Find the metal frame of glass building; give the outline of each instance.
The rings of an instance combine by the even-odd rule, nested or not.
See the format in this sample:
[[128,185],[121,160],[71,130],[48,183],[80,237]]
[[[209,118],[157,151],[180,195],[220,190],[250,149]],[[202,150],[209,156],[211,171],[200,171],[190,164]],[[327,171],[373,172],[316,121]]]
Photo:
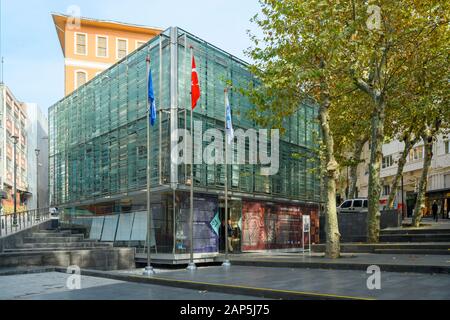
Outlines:
[[[170,134],[175,127],[190,130],[191,45],[196,59],[202,94],[198,105],[194,112],[194,120],[202,122],[203,130],[214,128],[224,130],[224,89],[230,81],[234,88],[244,87],[255,78],[249,73],[246,63],[216,47],[179,28],[171,27],[54,105],[49,110],[49,184],[51,205],[64,210],[63,220],[86,225],[90,238],[140,247],[145,243],[146,214],[147,114],[147,89],[146,56],[150,56],[157,111],[157,124],[151,128],[151,169],[153,225],[153,249],[163,259],[182,261],[187,258],[190,246],[188,221],[189,208],[190,167],[184,164],[178,165],[170,162],[170,152],[179,141]],[[315,132],[319,131],[316,106],[304,104],[295,115],[285,119],[286,134],[280,137],[279,173],[273,176],[260,176],[260,165],[230,165],[228,172],[230,216],[235,227],[236,248],[244,250],[301,247],[299,236],[302,214],[317,215],[320,198],[320,181],[317,166]],[[194,250],[198,259],[216,255],[221,247],[220,238],[209,224],[215,215],[223,216],[224,180],[224,165],[196,164],[194,168],[195,203],[194,224]],[[233,111],[233,129],[257,128],[255,122],[246,115],[253,105],[237,90],[230,90],[229,98]],[[194,141],[194,147],[207,146],[207,142]]]

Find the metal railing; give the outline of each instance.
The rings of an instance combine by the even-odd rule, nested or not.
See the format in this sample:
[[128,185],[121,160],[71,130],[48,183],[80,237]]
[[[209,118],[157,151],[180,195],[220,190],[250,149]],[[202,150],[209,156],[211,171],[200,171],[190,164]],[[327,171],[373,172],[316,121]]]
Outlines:
[[49,208],[40,208],[21,212],[17,212],[15,216],[13,213],[11,213],[4,215],[0,215],[0,237],[6,236],[20,231],[36,225],[42,222],[46,221],[50,219],[50,212]]

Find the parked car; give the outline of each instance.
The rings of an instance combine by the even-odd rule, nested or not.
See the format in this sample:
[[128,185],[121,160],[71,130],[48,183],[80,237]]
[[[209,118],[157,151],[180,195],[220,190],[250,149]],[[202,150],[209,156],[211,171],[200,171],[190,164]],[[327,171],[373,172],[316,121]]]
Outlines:
[[337,212],[340,213],[364,212],[368,212],[368,202],[367,198],[358,198],[354,199],[348,199],[344,201],[341,205],[337,207]]

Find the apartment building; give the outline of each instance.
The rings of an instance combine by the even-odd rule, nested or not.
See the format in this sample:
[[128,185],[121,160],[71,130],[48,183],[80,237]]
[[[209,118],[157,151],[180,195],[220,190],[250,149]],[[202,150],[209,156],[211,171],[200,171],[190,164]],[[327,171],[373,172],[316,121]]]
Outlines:
[[6,199],[1,200],[2,213],[7,214],[13,212],[14,204],[13,198],[14,176],[14,140],[17,139],[16,150],[16,155],[17,173],[16,177],[17,198],[16,196],[17,211],[21,211],[26,209],[26,201],[29,195],[29,189],[27,177],[28,171],[27,155],[28,149],[28,140],[26,128],[27,124],[27,114],[26,105],[17,100],[9,88],[4,84],[0,84],[0,190],[3,189]]
[[[431,206],[435,200],[438,205],[441,217],[449,217],[450,207],[450,138],[444,135],[440,135],[433,146],[433,156],[428,176],[426,196],[426,202],[427,214],[431,214]],[[396,196],[395,203],[395,207],[401,209],[403,202],[405,215],[411,216],[415,203],[423,166],[424,150],[423,140],[413,147],[408,156],[404,169],[403,177],[400,183],[400,189]],[[383,155],[382,166],[380,175],[382,182],[382,193],[380,199],[380,206],[386,205],[391,189],[392,182],[397,172],[398,166],[398,161],[404,148],[404,143],[397,140],[390,142],[382,146]],[[368,193],[368,165],[370,157],[369,143],[364,146],[361,158],[365,160],[358,166],[357,173],[358,178],[357,183],[357,194],[361,197],[367,197]],[[341,198],[345,198],[345,189],[348,183],[347,168],[342,169],[339,190],[341,194]]]
[[162,29],[117,22],[86,18],[76,18],[61,14],[55,14],[52,15],[65,60],[65,95],[69,94],[88,81],[146,43],[150,40],[161,33]]
[[[440,135],[433,146],[433,156],[428,178],[426,197],[427,214],[431,214],[431,206],[434,201],[437,202],[441,216],[447,217],[450,210],[450,155],[449,140],[447,136]],[[403,175],[403,201],[406,206],[406,213],[410,216],[414,207],[423,166],[424,150],[423,142],[422,141],[413,147],[408,156]],[[397,163],[404,147],[403,143],[398,141],[394,141],[383,146],[383,158],[381,174],[383,185],[382,196],[380,200],[382,204],[386,203],[390,190],[390,186],[395,175],[398,167]],[[400,189],[397,195],[395,204],[402,203],[402,193]]]

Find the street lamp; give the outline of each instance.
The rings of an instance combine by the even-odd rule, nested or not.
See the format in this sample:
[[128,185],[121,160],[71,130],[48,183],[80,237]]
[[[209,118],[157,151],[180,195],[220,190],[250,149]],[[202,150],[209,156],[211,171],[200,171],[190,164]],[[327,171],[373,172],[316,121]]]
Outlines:
[[17,169],[16,157],[17,151],[16,149],[19,138],[18,136],[11,136],[12,140],[13,138],[14,150],[14,180],[13,185],[14,183],[13,190],[13,197],[14,201],[13,208],[14,208],[13,215],[13,226],[17,228],[17,198],[17,187],[16,183]]
[[36,159],[36,192],[35,190],[36,198],[36,220],[39,221],[40,221],[39,207],[39,190],[38,192],[39,184],[39,159],[40,149],[35,149]]

